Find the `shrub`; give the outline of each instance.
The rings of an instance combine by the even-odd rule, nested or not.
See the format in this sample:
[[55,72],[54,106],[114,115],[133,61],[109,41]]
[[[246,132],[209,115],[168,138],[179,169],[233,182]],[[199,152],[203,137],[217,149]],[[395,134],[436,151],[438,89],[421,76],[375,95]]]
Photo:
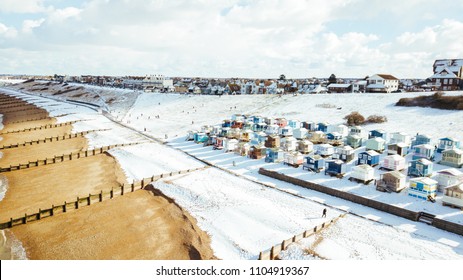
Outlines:
[[387,122],[387,117],[385,116],[376,115],[372,115],[368,117],[366,121],[368,123],[382,123]]
[[359,112],[355,111],[353,112],[351,112],[348,116],[347,114],[344,118],[347,122],[348,125],[360,125],[364,123],[365,121],[365,119]]

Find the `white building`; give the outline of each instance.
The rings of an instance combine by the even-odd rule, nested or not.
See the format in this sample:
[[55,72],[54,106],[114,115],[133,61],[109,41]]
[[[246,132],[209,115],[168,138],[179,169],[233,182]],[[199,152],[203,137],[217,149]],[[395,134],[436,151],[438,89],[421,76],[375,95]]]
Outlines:
[[398,91],[399,83],[399,79],[391,75],[387,74],[375,74],[367,79],[367,87],[366,87],[368,92],[384,92],[389,93],[393,92]]

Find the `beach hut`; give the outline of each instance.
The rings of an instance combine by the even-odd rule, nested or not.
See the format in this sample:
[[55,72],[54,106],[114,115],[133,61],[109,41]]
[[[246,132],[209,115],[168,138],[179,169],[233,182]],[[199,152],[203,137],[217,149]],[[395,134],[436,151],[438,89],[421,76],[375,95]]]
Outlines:
[[437,174],[435,178],[438,183],[438,191],[443,192],[446,187],[452,186],[458,184],[463,183],[463,173],[457,169],[453,168],[448,168],[450,169],[439,170],[441,171],[436,172]]
[[423,158],[430,160],[434,160],[435,154],[435,147],[431,145],[427,144],[422,144],[414,146],[414,152],[412,158],[414,160],[418,159]]
[[342,178],[345,173],[346,173],[346,165],[343,161],[339,160],[329,160],[331,161],[327,161],[325,165],[325,175],[326,175],[334,176]]
[[298,152],[286,152],[284,156],[284,164],[292,166],[297,168],[298,166],[303,164],[304,160],[304,158],[302,154]]
[[236,120],[232,121],[232,123],[231,128],[235,128],[242,129],[244,126],[244,121],[242,120]]
[[255,133],[251,130],[244,130],[240,131],[239,139],[240,141],[249,142],[254,134]]
[[444,194],[442,199],[442,203],[444,206],[448,206],[457,207],[463,210],[463,184],[462,183],[452,186],[450,186],[444,189]]
[[255,132],[252,138],[253,139],[257,141],[259,143],[263,143],[265,142],[267,138],[267,134],[261,131],[259,132]]
[[272,125],[268,125],[266,129],[265,128],[265,133],[268,135],[278,134],[279,132],[280,127],[278,125],[274,124]]
[[364,128],[363,128],[359,126],[353,126],[349,128],[349,135],[356,135],[360,137],[363,137],[365,133],[365,132]]
[[374,137],[376,138],[371,138],[367,140],[366,140],[365,144],[366,146],[366,150],[373,150],[379,152],[377,153],[382,153],[385,149],[386,144],[386,140],[383,140],[385,139],[378,137]]
[[396,171],[403,170],[405,167],[405,158],[399,155],[390,155],[385,157],[384,158],[382,167],[383,169],[392,170],[398,170]]
[[380,129],[377,129],[369,131],[368,137],[369,139],[376,138],[381,138],[386,141],[387,139],[387,132],[384,130]]
[[391,171],[380,175],[380,179],[376,181],[376,188],[377,190],[385,192],[385,191],[390,192],[399,192],[405,188],[406,188],[406,176],[398,171]]
[[341,160],[345,162],[349,162],[354,159],[355,156],[353,148],[349,146],[345,146],[343,147],[339,147],[335,149],[335,153],[333,154],[333,158]]
[[194,135],[194,142],[199,143],[203,143],[207,141],[209,137],[208,137],[206,133],[202,132],[196,132]]
[[460,147],[460,141],[459,141],[454,138],[448,137],[443,138],[439,139],[438,147],[437,148],[437,152],[440,153],[446,150],[449,150],[457,148],[458,150]]
[[280,127],[284,127],[288,126],[288,121],[284,118],[276,118],[276,125],[278,125]]
[[359,165],[366,164],[374,167],[375,166],[379,164],[380,156],[380,154],[373,150],[367,150],[369,151],[362,152],[358,154],[358,158],[357,163]]
[[457,168],[461,168],[463,165],[463,150],[461,150],[457,148],[454,149],[446,150],[442,152],[442,159],[439,163],[443,165],[449,166]]
[[273,148],[280,147],[280,136],[276,135],[269,135],[266,140],[265,143],[265,147],[269,148]]
[[246,142],[239,142],[235,147],[235,151],[234,149],[235,154],[242,156],[247,156],[250,149],[250,144]]
[[256,132],[266,131],[266,130],[268,126],[266,123],[262,122],[263,123],[254,123],[252,126],[252,130]]
[[223,151],[226,152],[234,151],[239,142],[237,139],[234,139],[224,138],[223,143]]
[[201,126],[201,132],[208,134],[212,132],[214,128],[213,126],[209,125],[203,125],[205,126]]
[[291,137],[285,137],[281,139],[280,143],[280,147],[285,151],[296,151],[297,149],[297,139],[293,137],[289,136]]
[[232,114],[231,119],[233,121],[242,121],[242,123],[245,119],[245,116],[243,114],[239,113],[234,113],[236,114]]
[[254,145],[250,147],[248,155],[250,159],[260,159],[265,157],[266,155],[266,147],[262,145]]
[[302,140],[298,142],[298,149],[297,149],[300,153],[304,154],[308,154],[312,152],[314,146],[312,142],[308,140]]
[[427,177],[418,177],[420,178],[416,178],[410,179],[409,184],[408,195],[414,197],[425,200],[429,200],[434,201],[437,191],[437,181],[434,180]]
[[308,137],[308,130],[306,128],[300,127],[302,128],[297,128],[293,130],[293,136],[297,139],[304,139]]
[[222,127],[227,127],[231,128],[232,124],[232,121],[230,120],[223,120],[222,123]]
[[265,118],[261,116],[254,116],[251,118],[254,123],[256,124],[260,124],[265,123]]
[[298,120],[293,119],[288,121],[288,126],[289,126],[294,129],[301,128],[301,122]]
[[316,154],[320,155],[324,157],[327,157],[333,155],[334,151],[334,147],[332,145],[328,144],[321,144],[315,146],[315,150]]
[[414,160],[409,162],[407,173],[408,176],[421,177],[427,177],[432,175],[433,169],[433,163],[430,161],[424,158],[419,158],[421,159]]
[[317,130],[317,125],[313,122],[302,122],[302,127],[310,131],[314,131]]
[[346,139],[346,144],[350,146],[355,149],[361,146],[362,144],[362,138],[358,135],[348,135]]
[[326,136],[323,132],[319,131],[315,131],[310,133],[309,138],[310,141],[315,144],[319,144],[326,143],[327,139],[326,140]]
[[337,132],[330,132],[326,134],[326,138],[329,140],[341,140],[343,138],[341,134]]
[[282,162],[284,159],[284,151],[278,148],[267,148],[265,162],[274,163]]
[[217,136],[213,135],[209,135],[208,139],[204,142],[204,146],[210,146],[215,144],[216,142],[216,140]]
[[193,141],[194,139],[194,135],[199,132],[195,130],[190,130],[190,132],[189,130],[186,138],[186,141]]
[[363,184],[368,184],[374,180],[374,168],[369,165],[365,164],[364,164],[352,167],[349,180],[351,181],[355,181],[365,183]]
[[267,125],[271,126],[269,125],[276,125],[277,123],[276,119],[271,117],[266,117],[265,119],[264,117],[264,121]]
[[279,134],[282,136],[293,136],[293,128],[289,127],[290,126],[286,126],[284,127],[280,127],[279,130]]
[[218,135],[218,136],[223,137],[227,137],[229,135],[231,128],[232,127],[222,127]]
[[224,139],[223,137],[216,137],[215,142],[213,145],[213,149],[219,150],[223,149],[223,145]]
[[400,142],[398,143],[396,143],[388,145],[388,149],[387,151],[388,155],[397,155],[404,156],[408,154],[408,147],[409,147],[406,143]]
[[319,155],[308,155],[305,159],[303,165],[303,169],[305,169],[319,173],[318,172],[322,170],[323,170],[325,166],[325,162],[324,158]]
[[242,129],[245,130],[253,130],[254,125],[255,125],[252,121],[248,120],[247,119],[244,123],[244,125]]
[[316,130],[326,133],[329,125],[329,123],[323,122],[319,123],[318,122],[316,129]]
[[410,146],[411,142],[411,136],[403,132],[394,132],[396,133],[392,133],[390,139],[390,144],[401,143],[405,143],[406,146]]
[[422,134],[417,134],[412,142],[412,147],[414,147],[418,145],[422,145],[426,144],[430,145],[431,143],[431,138],[429,136]]
[[335,126],[334,131],[335,132],[341,133],[342,137],[346,137],[347,136],[349,132],[349,128],[345,125],[343,124],[339,124]]

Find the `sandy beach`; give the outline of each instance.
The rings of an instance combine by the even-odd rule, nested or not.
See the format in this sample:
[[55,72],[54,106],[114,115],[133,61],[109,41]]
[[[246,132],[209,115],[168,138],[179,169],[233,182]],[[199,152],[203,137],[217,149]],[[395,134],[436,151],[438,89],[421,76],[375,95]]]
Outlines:
[[[209,236],[198,228],[194,219],[173,201],[154,189],[141,190],[75,210],[1,231],[0,246],[0,259],[91,259],[213,259]],[[43,209],[85,196],[109,190],[126,182],[126,178],[116,160],[110,155],[106,153],[75,160],[14,171],[1,173],[0,176],[6,188],[5,196],[0,202],[0,221],[4,222],[12,218],[22,217],[26,213],[35,213],[39,208]],[[87,142],[84,136],[72,139],[2,150],[1,167],[78,151],[87,149]],[[0,104],[0,114],[3,114],[4,128],[1,132],[18,130],[56,123],[56,119],[50,117],[41,109],[31,109],[28,104],[25,111],[6,109]],[[3,134],[0,146],[15,143],[68,134],[73,130],[71,124],[62,127]],[[44,119],[30,121],[39,116]]]

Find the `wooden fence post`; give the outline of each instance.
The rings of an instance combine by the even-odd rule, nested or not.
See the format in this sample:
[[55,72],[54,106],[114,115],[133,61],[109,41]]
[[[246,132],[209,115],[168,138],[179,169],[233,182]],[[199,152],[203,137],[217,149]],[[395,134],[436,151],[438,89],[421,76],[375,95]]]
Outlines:
[[102,202],[103,200],[103,191],[101,190],[99,197],[99,201]]
[[37,214],[37,219],[40,220],[41,218],[41,210],[39,207],[39,210]]
[[79,209],[79,197],[77,197],[77,200],[75,204],[75,209]]
[[8,227],[11,228],[12,228],[13,224],[13,218],[10,218],[10,220],[8,224]]
[[113,197],[114,192],[113,187],[110,192],[110,199],[114,198]]
[[66,213],[67,209],[67,204],[65,200],[63,207],[63,213]]
[[87,205],[91,205],[91,195],[90,193],[87,199]]
[[50,216],[53,216],[54,214],[54,205],[52,205],[51,212],[50,211]]
[[25,213],[23,220],[23,224],[26,224],[27,222],[27,214]]
[[121,188],[121,195],[124,195],[124,185],[122,185]]

